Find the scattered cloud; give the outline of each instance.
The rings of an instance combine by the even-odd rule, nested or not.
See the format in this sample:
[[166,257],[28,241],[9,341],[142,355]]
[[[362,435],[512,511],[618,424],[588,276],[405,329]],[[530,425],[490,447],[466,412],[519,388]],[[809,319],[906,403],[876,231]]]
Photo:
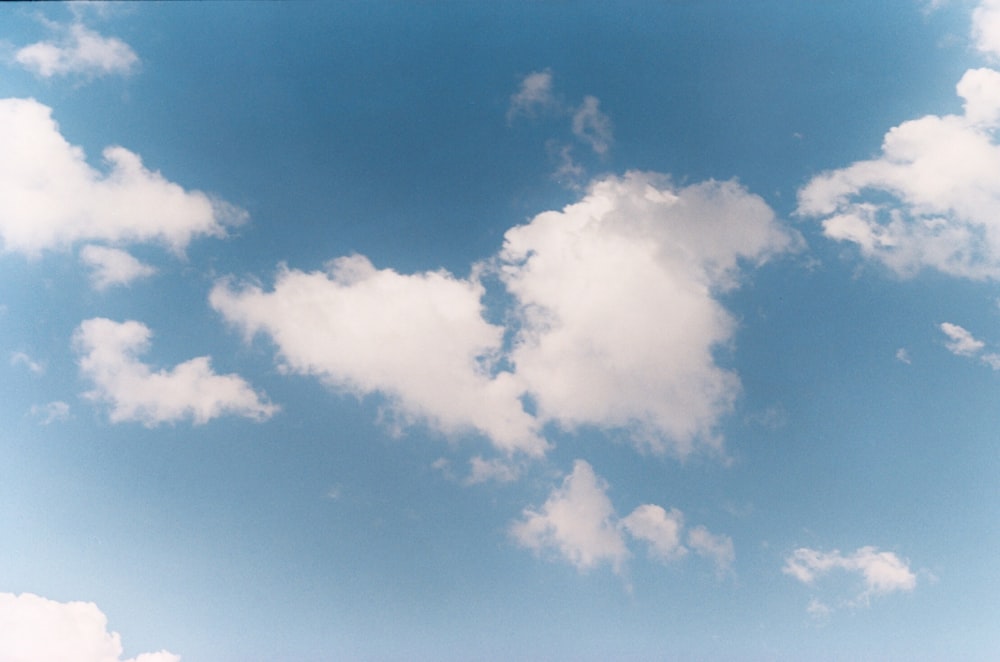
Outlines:
[[20,351],[17,351],[10,354],[10,366],[22,366],[26,368],[31,372],[37,375],[45,374],[45,366],[31,358],[28,354]]
[[672,450],[683,457],[700,441],[718,449],[720,442],[713,430],[720,417],[730,409],[741,387],[736,374],[717,365],[713,353],[731,342],[736,324],[714,295],[738,286],[741,262],[759,264],[776,254],[796,247],[800,239],[778,225],[769,206],[734,182],[708,182],[677,189],[661,174],[631,172],[622,177],[607,177],[593,182],[583,199],[561,210],[541,213],[527,224],[508,230],[500,257],[501,278],[516,301],[518,331],[510,357],[517,377],[537,403],[538,417],[570,429],[583,425],[629,429],[636,444],[658,452]]
[[616,572],[620,571],[629,553],[617,522],[614,509],[606,493],[607,483],[595,474],[591,466],[583,460],[577,460],[572,471],[558,488],[554,489],[542,507],[537,510],[526,509],[521,520],[514,523],[510,530],[513,537],[521,546],[537,551],[553,550],[580,570],[587,570],[605,562],[610,563]]
[[522,81],[518,91],[511,96],[506,118],[510,122],[518,116],[534,117],[543,112],[551,112],[558,113],[562,112],[562,105],[554,96],[552,90],[552,71],[546,70],[529,73]]
[[983,352],[986,343],[975,338],[972,334],[962,327],[951,323],[944,322],[940,324],[940,329],[949,338],[945,345],[952,354],[973,358],[978,358],[981,362],[995,370],[1000,370],[1000,354],[992,352]]
[[626,532],[632,539],[646,543],[651,557],[664,564],[684,557],[691,550],[713,561],[720,576],[728,573],[735,557],[732,542],[728,536],[714,535],[701,525],[687,532],[687,548],[682,543],[684,535],[684,517],[681,511],[652,504],[640,505],[624,518],[619,518],[607,494],[608,486],[585,460],[576,460],[572,471],[550,495],[540,509],[524,509],[522,517],[511,525],[510,532],[517,543],[538,553],[551,552],[583,571],[607,562],[619,574],[631,555],[626,542]]
[[149,328],[137,321],[116,322],[102,317],[83,321],[74,334],[74,345],[78,354],[81,374],[94,384],[94,389],[85,394],[88,399],[109,404],[111,422],[138,421],[149,427],[190,418],[198,425],[223,415],[236,415],[260,421],[270,417],[279,409],[257,393],[238,374],[218,375],[212,371],[209,357],[194,358],[167,370],[154,371],[136,358],[148,350],[152,333]]
[[905,348],[900,348],[896,350],[895,356],[896,360],[902,363],[909,365],[912,363],[912,360],[907,349]]
[[376,269],[366,257],[356,255],[333,260],[324,272],[309,273],[282,267],[270,293],[252,284],[235,288],[224,280],[211,291],[210,304],[248,337],[265,332],[277,346],[281,361],[288,371],[317,376],[331,387],[360,396],[378,391],[388,398],[388,411],[401,427],[420,421],[445,434],[454,435],[475,430],[487,436],[501,450],[539,455],[548,444],[539,436],[537,422],[524,410],[519,399],[522,391],[511,373],[493,370],[502,345],[504,329],[484,321],[481,299],[485,289],[476,281],[459,279],[443,271],[404,275],[389,269]]
[[28,593],[16,594],[0,592],[0,632],[5,633],[0,639],[0,658],[6,662],[64,662],[69,659],[78,662],[180,662],[180,656],[164,651],[141,654],[134,658],[122,659],[123,649],[120,633],[108,631],[107,616],[92,602],[58,602]]
[[53,422],[65,420],[69,417],[70,406],[66,403],[61,401],[54,401],[43,405],[34,405],[30,408],[29,413],[33,417],[38,418],[42,425],[47,425]]
[[977,48],[981,53],[994,57],[1000,57],[1000,0],[981,0],[972,13],[972,37]]
[[124,250],[96,245],[85,245],[80,252],[80,260],[92,269],[91,282],[94,288],[98,290],[103,290],[113,286],[130,284],[134,280],[150,276],[156,273],[156,269],[140,261]]
[[487,460],[478,455],[470,459],[470,473],[464,482],[469,485],[494,481],[500,483],[509,483],[517,480],[519,476],[519,471],[517,466],[504,459],[496,458]]
[[137,70],[140,63],[139,58],[130,46],[118,38],[103,36],[78,22],[69,25],[49,24],[57,33],[57,39],[35,43],[17,50],[15,60],[22,66],[36,75],[45,78],[56,76],[77,75],[85,77],[98,77],[115,74],[127,76]]
[[140,156],[120,146],[107,147],[103,153],[108,172],[102,174],[87,163],[82,149],[67,142],[60,132],[50,108],[32,99],[0,98],[0,144],[5,145],[0,155],[0,235],[4,250],[36,255],[46,250],[64,249],[78,241],[96,241],[112,243],[158,242],[180,253],[193,238],[201,236],[224,237],[227,225],[240,223],[247,217],[244,211],[199,191],[188,191],[143,166]]
[[[908,561],[891,552],[880,552],[876,547],[865,546],[846,556],[838,551],[824,552],[808,548],[798,548],[787,558],[783,569],[784,573],[807,585],[814,585],[818,579],[838,570],[858,575],[862,582],[863,588],[856,598],[848,602],[850,606],[867,605],[871,597],[885,595],[896,592],[909,592],[915,588],[917,581],[916,574],[910,570]],[[828,607],[824,613],[830,613]],[[823,611],[817,608],[812,611]]]
[[594,152],[600,155],[606,154],[612,144],[613,138],[612,124],[610,118],[599,109],[599,101],[596,97],[587,95],[581,106],[573,113],[572,122],[572,131],[576,137],[590,146]]
[[853,242],[864,256],[881,262],[901,276],[910,276],[922,268],[933,268],[950,275],[976,279],[1000,279],[1000,179],[994,175],[1000,170],[1000,146],[995,142],[996,130],[1000,125],[1000,72],[985,68],[968,70],[957,85],[957,94],[965,100],[963,115],[929,116],[905,122],[886,133],[880,157],[818,175],[799,191],[798,215],[823,218],[824,235],[835,240]]

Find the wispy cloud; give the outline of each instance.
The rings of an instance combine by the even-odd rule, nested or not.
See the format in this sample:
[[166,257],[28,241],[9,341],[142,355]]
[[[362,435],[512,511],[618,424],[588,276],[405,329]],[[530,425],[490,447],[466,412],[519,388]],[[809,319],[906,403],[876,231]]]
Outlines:
[[43,78],[72,75],[95,77],[110,75],[129,75],[137,70],[141,60],[128,44],[117,38],[103,36],[79,22],[68,25],[49,24],[58,35],[52,40],[38,42],[19,49],[15,55],[16,61],[25,68]]
[[[857,575],[861,579],[863,588],[849,604],[853,606],[867,605],[871,597],[885,595],[896,592],[910,592],[917,586],[917,575],[911,571],[908,561],[891,552],[880,551],[874,546],[864,546],[849,554],[843,554],[838,550],[826,552],[808,548],[798,548],[786,559],[783,572],[805,584],[812,585],[819,579],[837,570]],[[829,614],[830,610],[825,604],[814,600],[810,605],[811,613],[822,615]]]
[[67,403],[60,401],[55,401],[40,405],[34,405],[30,408],[29,413],[33,417],[37,418],[42,425],[48,425],[54,422],[65,420],[69,417],[70,408]]
[[23,351],[17,351],[10,354],[10,364],[13,366],[22,366],[26,368],[31,372],[37,375],[42,375],[45,371],[45,366],[41,363],[36,361]]
[[156,269],[140,261],[124,250],[96,245],[86,245],[80,251],[80,260],[92,269],[91,276],[91,283],[96,290],[103,290],[113,286],[126,285],[138,279],[148,277],[156,273]]
[[596,154],[603,155],[608,151],[613,141],[613,132],[611,119],[599,109],[600,102],[596,97],[587,95],[581,106],[573,113],[572,122],[573,135],[590,146]]
[[168,370],[155,371],[139,360],[138,356],[148,351],[152,333],[147,326],[135,321],[117,322],[102,317],[83,321],[74,335],[74,345],[78,353],[81,375],[93,383],[94,388],[85,394],[90,400],[110,404],[110,421],[115,422],[138,421],[149,427],[189,419],[199,425],[222,415],[236,415],[260,421],[271,417],[279,409],[253,390],[247,382],[236,374],[218,375],[213,371],[208,357],[193,358]]
[[955,355],[973,358],[978,358],[980,362],[995,370],[1000,370],[1000,354],[993,352],[984,352],[985,342],[977,339],[963,327],[951,323],[945,322],[940,324],[940,329],[949,338],[945,345],[948,350]]
[[124,659],[120,633],[108,631],[108,620],[104,613],[92,602],[59,602],[28,593],[0,593],[0,629],[4,634],[0,639],[0,659],[9,661],[58,662],[69,660],[76,662],[180,662],[180,656],[164,651],[141,654],[133,658]]

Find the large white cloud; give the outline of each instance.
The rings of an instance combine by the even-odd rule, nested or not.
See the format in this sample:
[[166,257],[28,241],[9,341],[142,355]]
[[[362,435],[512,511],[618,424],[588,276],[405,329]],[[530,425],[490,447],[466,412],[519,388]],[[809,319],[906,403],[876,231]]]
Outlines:
[[702,525],[687,532],[687,548],[682,542],[684,535],[684,515],[677,509],[666,510],[655,504],[641,504],[624,518],[619,518],[607,492],[609,486],[586,461],[576,459],[572,472],[564,478],[561,485],[553,489],[544,504],[537,509],[525,508],[521,518],[510,525],[510,534],[519,545],[539,553],[552,553],[584,572],[603,563],[610,564],[615,572],[620,572],[631,555],[627,543],[626,532],[632,539],[646,543],[653,559],[666,563],[682,558],[691,550],[713,561],[720,577],[728,571],[735,557],[732,540],[728,536],[712,534]]
[[916,574],[911,571],[908,561],[891,552],[880,551],[874,546],[864,546],[849,554],[843,554],[838,550],[824,552],[809,548],[798,548],[786,559],[783,572],[806,584],[811,585],[818,579],[836,570],[844,571],[858,575],[863,582],[863,590],[851,604],[867,603],[871,596],[884,595],[896,592],[908,592],[913,590],[917,583]]
[[62,36],[56,40],[39,42],[19,49],[14,56],[17,62],[37,75],[46,78],[59,75],[76,74],[86,76],[101,76],[111,74],[129,75],[139,66],[139,58],[128,44],[117,38],[103,36],[80,23],[74,23],[67,26],[52,25]]
[[119,632],[109,632],[107,618],[95,604],[90,602],[58,602],[28,593],[19,594],[0,593],[0,659],[4,662],[180,662],[180,656],[164,651],[141,654],[134,658],[122,659],[123,649]]
[[359,395],[380,392],[389,398],[391,410],[401,425],[421,421],[449,435],[475,430],[489,437],[495,446],[507,452],[542,453],[547,445],[538,434],[536,421],[524,411],[520,400],[521,390],[512,374],[493,370],[502,346],[504,329],[484,320],[481,300],[484,288],[475,281],[459,279],[442,271],[404,275],[389,269],[377,269],[363,256],[349,256],[332,261],[325,272],[306,272],[282,268],[270,293],[250,284],[236,289],[228,282],[217,283],[210,296],[211,305],[248,336],[261,332],[272,338],[288,371],[314,375],[336,388]]
[[277,407],[255,392],[245,380],[234,374],[218,375],[213,372],[209,357],[199,357],[184,362],[168,370],[155,371],[137,358],[149,349],[151,331],[138,321],[116,322],[102,317],[83,321],[74,335],[74,345],[78,353],[81,374],[93,383],[94,388],[86,394],[89,399],[110,404],[110,418],[112,422],[137,421],[149,426],[170,423],[189,418],[199,425],[222,415],[236,415],[258,420],[268,419],[277,411]]
[[634,172],[593,182],[584,199],[561,210],[542,213],[526,225],[508,230],[500,257],[503,282],[516,299],[521,325],[511,357],[517,376],[537,402],[539,417],[571,429],[581,425],[631,428],[637,442],[656,451],[672,449],[683,456],[700,440],[718,445],[714,429],[720,416],[729,410],[741,387],[737,375],[716,365],[713,352],[731,342],[736,324],[715,296],[737,284],[740,260],[758,263],[794,245],[797,238],[781,228],[768,205],[734,182],[708,182],[677,189],[661,175]]
[[965,100],[963,115],[928,116],[901,124],[886,133],[880,158],[863,161],[814,177],[799,193],[798,214],[823,218],[824,233],[831,239],[856,243],[863,255],[880,261],[901,275],[910,275],[926,266],[948,274],[977,279],[1000,278],[1000,146],[996,141],[1000,120],[1000,72],[985,68],[968,70],[957,85],[957,94]]
[[108,172],[102,173],[88,164],[81,148],[72,145],[61,135],[50,108],[32,99],[0,98],[0,239],[5,250],[35,255],[45,250],[62,249],[80,241],[126,242],[158,242],[179,253],[196,236],[225,236],[227,224],[243,222],[246,212],[198,191],[188,191],[145,167],[137,154],[119,146],[107,147],[103,153]]
[[1000,57],[1000,0],[981,0],[972,14],[972,35],[976,46],[980,52],[995,57]]

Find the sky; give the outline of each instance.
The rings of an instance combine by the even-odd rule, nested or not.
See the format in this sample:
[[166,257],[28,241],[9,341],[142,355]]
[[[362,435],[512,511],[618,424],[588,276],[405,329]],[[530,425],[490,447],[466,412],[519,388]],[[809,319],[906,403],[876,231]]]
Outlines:
[[8,3],[0,11],[0,662],[248,662],[269,660],[992,660],[1000,656],[1000,438],[1000,0],[785,1],[679,0],[666,2]]

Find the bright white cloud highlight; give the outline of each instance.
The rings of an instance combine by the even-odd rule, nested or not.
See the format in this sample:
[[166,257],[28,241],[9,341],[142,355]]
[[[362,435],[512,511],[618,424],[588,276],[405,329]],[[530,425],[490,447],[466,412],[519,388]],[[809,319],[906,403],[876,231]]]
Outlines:
[[619,518],[607,494],[608,484],[598,476],[586,461],[577,460],[571,472],[538,509],[526,508],[521,517],[510,526],[510,533],[517,543],[538,553],[550,552],[584,571],[604,563],[609,563],[615,572],[620,572],[631,555],[627,545],[626,532],[632,539],[646,543],[651,557],[663,563],[675,561],[685,556],[690,549],[714,562],[719,577],[727,573],[735,557],[731,539],[727,536],[712,534],[701,525],[687,532],[688,548],[681,543],[684,537],[684,515],[677,509],[666,510],[655,504],[642,504],[624,518]]
[[808,548],[797,548],[786,560],[783,572],[806,584],[811,585],[818,579],[836,570],[840,570],[859,575],[865,587],[854,603],[865,603],[872,595],[884,595],[895,592],[908,592],[915,588],[917,581],[916,575],[910,570],[909,562],[890,552],[880,552],[876,547],[866,546],[846,555],[838,551],[824,552]]
[[996,57],[1000,57],[1000,0],[982,0],[972,13],[972,34],[975,45],[980,52]]
[[96,245],[87,245],[80,250],[80,258],[82,262],[91,268],[91,283],[96,290],[103,290],[113,286],[126,285],[138,279],[151,276],[156,273],[156,269],[140,261],[124,250]]
[[129,75],[139,66],[139,58],[129,45],[117,38],[103,36],[79,23],[75,23],[67,27],[55,26],[63,34],[60,40],[39,42],[20,49],[15,55],[16,61],[31,72],[45,78],[62,75],[75,74],[92,77],[114,74]]
[[324,272],[304,272],[282,267],[270,293],[252,284],[235,288],[228,281],[217,284],[210,296],[211,305],[249,338],[258,333],[267,334],[277,346],[283,366],[292,372],[317,376],[332,387],[360,396],[378,391],[388,398],[390,410],[402,426],[420,421],[448,435],[477,431],[489,438],[497,448],[509,453],[519,451],[534,455],[543,453],[547,445],[538,433],[536,421],[524,411],[519,399],[522,391],[512,373],[492,370],[502,347],[504,328],[487,323],[482,316],[483,287],[477,282],[460,279],[442,271],[404,275],[389,269],[377,269],[363,256],[352,256],[333,260]]
[[768,205],[734,182],[708,182],[677,189],[663,175],[633,172],[595,181],[581,202],[536,216],[529,224],[508,230],[500,257],[501,278],[517,303],[520,326],[511,356],[517,377],[537,402],[539,418],[572,429],[582,425],[630,429],[637,444],[659,452],[670,449],[684,456],[700,441],[717,448],[721,443],[713,430],[720,416],[729,411],[741,387],[737,375],[716,365],[714,352],[731,343],[736,324],[714,295],[738,285],[740,262],[760,264],[776,253],[793,248],[799,239],[780,227]]
[[610,147],[613,140],[613,130],[610,118],[599,109],[599,100],[595,97],[587,95],[584,99],[583,103],[574,113],[572,119],[572,131],[576,137],[590,146],[596,154],[602,155],[606,154]]
[[903,123],[886,133],[880,157],[819,175],[800,190],[798,211],[800,215],[823,218],[823,231],[828,238],[856,243],[865,257],[878,260],[900,275],[911,275],[925,266],[951,275],[977,279],[1000,279],[1000,152],[995,133],[1000,124],[1000,72],[985,68],[968,70],[957,85],[957,94],[965,100],[963,115],[929,116]]
[[629,554],[616,520],[615,511],[606,493],[607,484],[595,474],[591,466],[583,460],[576,460],[571,474],[566,477],[561,485],[552,492],[542,507],[537,510],[525,509],[522,520],[513,524],[510,532],[520,545],[536,551],[553,550],[580,570],[586,570],[605,562],[610,563],[617,573]]
[[189,191],[144,167],[139,156],[122,147],[107,147],[103,153],[108,170],[103,173],[89,166],[81,149],[68,143],[59,131],[50,108],[32,99],[0,98],[0,206],[0,235],[4,250],[36,255],[45,250],[63,249],[79,241],[96,241],[119,244],[133,242],[158,242],[180,253],[194,237],[206,236],[223,237],[226,233],[226,225],[242,222],[246,217],[245,212],[198,191]]
[[270,417],[279,409],[253,390],[247,382],[236,374],[218,375],[212,371],[209,357],[199,357],[184,362],[168,370],[155,371],[138,359],[150,347],[151,331],[144,325],[137,321],[116,322],[102,317],[83,321],[74,335],[74,346],[79,356],[78,362],[82,376],[93,383],[94,388],[84,395],[90,400],[109,404],[111,422],[138,421],[149,427],[189,419],[199,425],[222,415],[236,415],[260,421]]
[[142,654],[134,658],[122,659],[123,649],[119,632],[109,632],[107,618],[93,602],[58,602],[28,593],[19,594],[0,593],[0,658],[6,662],[180,662],[180,656],[164,651]]

